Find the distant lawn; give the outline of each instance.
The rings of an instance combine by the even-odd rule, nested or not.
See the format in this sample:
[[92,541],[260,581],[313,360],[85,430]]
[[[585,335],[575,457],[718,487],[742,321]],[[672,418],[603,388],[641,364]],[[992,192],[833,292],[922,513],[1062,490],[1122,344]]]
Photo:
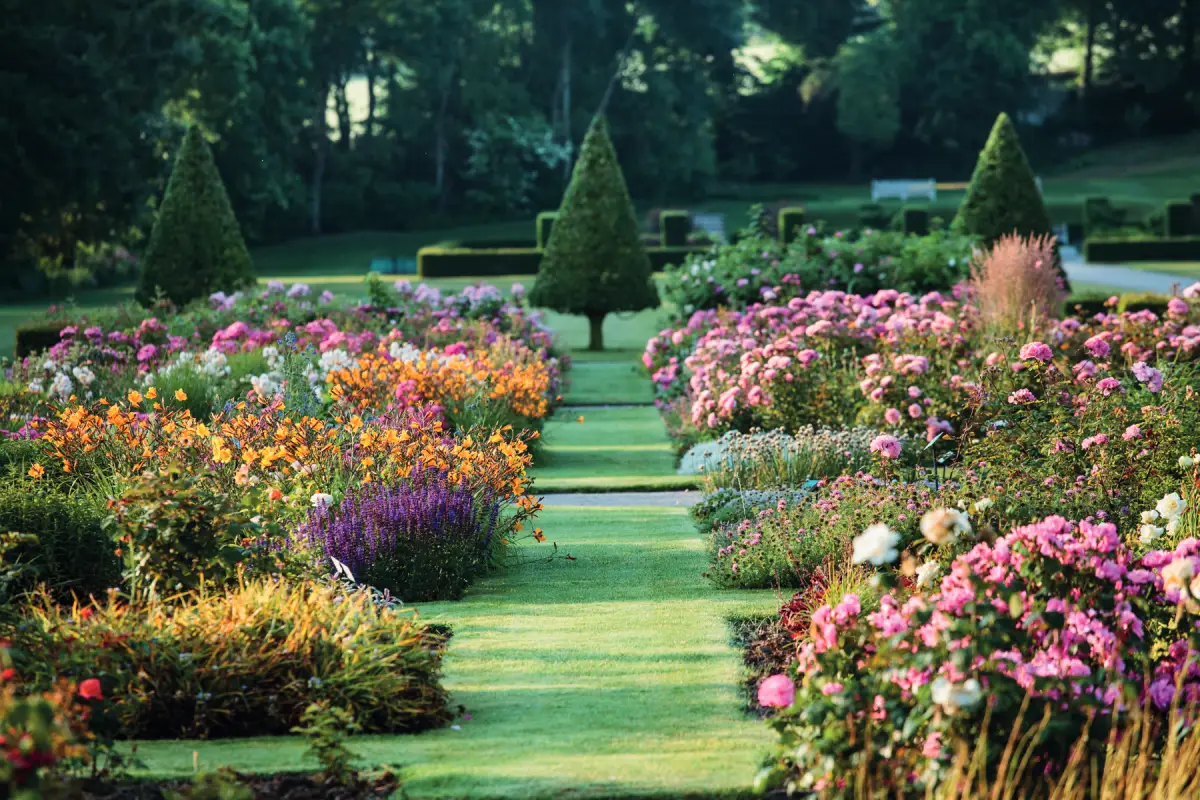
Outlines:
[[649,378],[639,369],[640,365],[625,361],[617,362],[586,361],[578,364],[570,372],[571,385],[566,395],[566,401],[574,405],[636,403],[653,403],[653,393]]
[[1200,262],[1131,262],[1126,265],[1135,270],[1158,272],[1200,278]]
[[569,407],[561,409],[546,425],[544,451],[533,473],[536,492],[642,490],[692,487],[698,483],[694,476],[676,476],[674,452],[655,407],[641,407],[579,410]]

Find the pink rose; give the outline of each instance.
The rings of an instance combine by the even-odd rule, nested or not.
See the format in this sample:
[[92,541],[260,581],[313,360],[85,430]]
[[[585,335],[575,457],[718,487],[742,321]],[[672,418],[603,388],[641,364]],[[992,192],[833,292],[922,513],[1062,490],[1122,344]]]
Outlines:
[[793,704],[795,697],[795,687],[793,681],[784,674],[775,674],[765,679],[760,685],[758,691],[758,700],[760,705],[769,708],[786,708]]

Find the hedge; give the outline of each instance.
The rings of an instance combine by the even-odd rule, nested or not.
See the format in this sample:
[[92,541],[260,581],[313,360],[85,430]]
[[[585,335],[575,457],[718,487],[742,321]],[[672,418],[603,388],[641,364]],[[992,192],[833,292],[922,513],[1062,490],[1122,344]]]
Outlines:
[[1135,312],[1145,310],[1149,310],[1160,316],[1167,314],[1168,303],[1171,298],[1162,294],[1150,293],[1128,293],[1120,296],[1117,308],[1118,313]]
[[687,238],[691,228],[691,218],[689,212],[680,210],[663,210],[659,216],[661,243],[666,247],[684,247],[687,243]]
[[888,228],[894,216],[886,211],[879,203],[871,203],[861,205],[858,212],[858,220],[860,227],[880,230]]
[[778,212],[778,233],[780,243],[786,246],[792,242],[797,236],[798,229],[805,224],[805,209],[797,207],[785,207]]
[[929,232],[929,216],[927,210],[920,208],[907,208],[902,209],[903,229],[906,234],[920,236],[926,236]]
[[[536,275],[545,251],[535,248],[510,248],[424,247],[417,252],[417,277],[423,278],[466,277],[491,277],[511,275]],[[654,271],[660,271],[668,265],[681,264],[689,254],[708,252],[711,248],[707,246],[685,246],[681,247],[651,247],[646,249]]]
[[58,322],[38,322],[18,327],[15,333],[16,347],[15,357],[19,359],[48,349],[59,343],[61,330],[68,324],[60,321]]
[[1165,207],[1165,233],[1168,238],[1181,238],[1200,232],[1192,229],[1193,205],[1189,202],[1168,202]]
[[1090,262],[1111,263],[1138,261],[1200,261],[1200,236],[1136,240],[1089,240],[1085,242],[1084,249],[1085,259]]
[[425,247],[417,252],[417,276],[422,278],[461,277],[519,275],[537,275],[544,251],[536,248],[506,248],[486,249]]
[[558,216],[558,212],[540,212],[536,218],[536,247],[539,249],[545,249],[550,237],[554,223]]

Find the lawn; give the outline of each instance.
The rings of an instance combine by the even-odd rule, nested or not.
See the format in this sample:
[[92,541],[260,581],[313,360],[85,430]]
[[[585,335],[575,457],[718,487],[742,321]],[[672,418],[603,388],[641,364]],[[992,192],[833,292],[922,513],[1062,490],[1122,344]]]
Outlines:
[[[694,476],[677,476],[674,452],[654,406],[624,408],[580,409],[569,407],[561,409],[546,423],[544,448],[534,472],[537,490],[542,493],[570,491],[612,491],[692,488],[698,484]],[[580,365],[579,370],[584,372],[593,365]]]
[[1126,265],[1135,270],[1158,272],[1185,276],[1200,279],[1200,262],[1131,262]]
[[649,379],[635,363],[623,361],[586,361],[577,365],[569,374],[570,384],[565,400],[572,405],[605,404],[649,404],[653,402],[653,393]]
[[[522,562],[473,587],[462,602],[421,605],[424,619],[452,625],[455,632],[446,661],[446,685],[472,718],[460,720],[461,730],[445,729],[416,736],[363,736],[350,741],[364,763],[402,765],[411,798],[686,797],[746,797],[761,755],[772,742],[769,728],[740,711],[738,693],[739,656],[728,640],[727,615],[773,612],[779,601],[773,592],[717,591],[700,576],[706,562],[700,539],[683,509],[559,507],[545,510],[542,523],[549,539],[575,560],[532,558],[551,551],[548,543]],[[293,737],[236,741],[139,743],[138,753],[154,775],[189,774],[194,751],[203,769],[225,764],[239,770],[274,771],[315,767],[301,756],[303,745]]]

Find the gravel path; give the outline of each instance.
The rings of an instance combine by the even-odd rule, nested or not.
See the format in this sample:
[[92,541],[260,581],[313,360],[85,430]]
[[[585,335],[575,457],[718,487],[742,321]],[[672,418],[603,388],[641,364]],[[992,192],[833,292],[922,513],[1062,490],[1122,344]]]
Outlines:
[[1170,294],[1176,285],[1181,289],[1195,282],[1195,277],[1160,272],[1137,270],[1126,266],[1102,264],[1091,264],[1069,261],[1064,263],[1069,280],[1118,287],[1125,290]]

